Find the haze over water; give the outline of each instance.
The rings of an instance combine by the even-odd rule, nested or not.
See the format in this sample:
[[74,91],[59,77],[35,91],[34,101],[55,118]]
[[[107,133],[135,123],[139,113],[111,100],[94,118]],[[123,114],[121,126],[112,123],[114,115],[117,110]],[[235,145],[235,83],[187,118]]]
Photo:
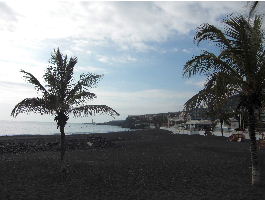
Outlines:
[[[7,136],[16,135],[47,135],[60,134],[60,132],[55,122],[36,122],[14,121],[10,121],[0,120],[0,136],[4,136],[9,135]],[[78,123],[67,123],[66,127],[65,128],[65,133],[68,134],[80,134],[101,133],[118,132],[123,131],[127,131],[130,129],[126,128],[122,128],[117,126],[101,125],[97,125]]]

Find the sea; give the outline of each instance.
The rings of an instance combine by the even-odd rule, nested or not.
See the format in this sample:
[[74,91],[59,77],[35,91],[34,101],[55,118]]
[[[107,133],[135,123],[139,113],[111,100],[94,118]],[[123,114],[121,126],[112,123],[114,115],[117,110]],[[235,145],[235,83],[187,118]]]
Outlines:
[[[59,128],[58,130],[57,128],[57,124],[54,122],[44,122],[22,121],[10,121],[0,120],[0,136],[24,135],[51,135],[60,134]],[[65,131],[66,135],[77,134],[81,134],[102,133],[119,132],[123,131],[127,131],[131,130],[127,128],[122,128],[118,126],[102,125],[91,124],[79,123],[67,123],[65,129]]]

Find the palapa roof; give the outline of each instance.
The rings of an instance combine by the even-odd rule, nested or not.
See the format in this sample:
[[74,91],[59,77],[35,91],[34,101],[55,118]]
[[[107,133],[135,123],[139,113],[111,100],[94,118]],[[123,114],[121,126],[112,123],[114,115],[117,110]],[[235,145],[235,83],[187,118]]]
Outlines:
[[191,121],[187,121],[186,124],[190,125],[195,124],[205,125],[209,125],[213,123],[209,120],[189,120]]

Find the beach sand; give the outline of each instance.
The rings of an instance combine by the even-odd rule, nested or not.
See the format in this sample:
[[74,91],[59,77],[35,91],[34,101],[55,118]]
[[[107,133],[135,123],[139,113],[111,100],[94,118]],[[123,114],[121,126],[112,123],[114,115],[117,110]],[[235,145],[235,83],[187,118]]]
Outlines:
[[[0,137],[1,152],[0,157],[0,199],[66,199],[99,199],[103,200],[116,199],[126,200],[145,199],[173,199],[227,199],[265,199],[264,185],[259,188],[250,187],[250,162],[249,145],[247,141],[242,143],[228,142],[227,138],[214,136],[184,135],[173,135],[163,130],[144,130],[136,131],[102,134],[80,135],[67,136],[68,145],[73,146],[66,151],[66,159],[69,171],[67,177],[60,175],[59,153],[58,149],[59,135],[49,136],[20,136]],[[86,144],[92,137],[97,145],[91,146]],[[265,150],[259,152],[262,161],[265,157]],[[56,144],[52,148],[47,144]]]

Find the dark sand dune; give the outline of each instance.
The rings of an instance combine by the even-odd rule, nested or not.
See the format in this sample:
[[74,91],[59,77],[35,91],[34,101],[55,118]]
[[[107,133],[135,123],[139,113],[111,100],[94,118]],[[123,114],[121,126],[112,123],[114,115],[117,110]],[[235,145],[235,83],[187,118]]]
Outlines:
[[[250,159],[248,142],[238,143],[227,142],[227,138],[212,136],[207,137],[195,135],[191,136],[185,135],[172,135],[162,130],[148,130],[144,131],[125,132],[106,134],[80,135],[67,136],[68,146],[66,157],[69,173],[65,178],[60,174],[59,155],[58,148],[59,136],[26,136],[0,137],[0,142],[2,150],[0,154],[0,199],[104,199],[119,199],[123,200],[130,199],[162,199],[197,199],[258,199],[265,199],[264,185],[260,188],[251,188],[250,183]],[[10,144],[15,149],[21,147],[21,151],[3,151]],[[264,161],[265,152],[260,150],[260,155]],[[94,145],[89,146],[87,142],[91,142],[94,137]],[[54,144],[52,148],[44,148],[49,144]]]

